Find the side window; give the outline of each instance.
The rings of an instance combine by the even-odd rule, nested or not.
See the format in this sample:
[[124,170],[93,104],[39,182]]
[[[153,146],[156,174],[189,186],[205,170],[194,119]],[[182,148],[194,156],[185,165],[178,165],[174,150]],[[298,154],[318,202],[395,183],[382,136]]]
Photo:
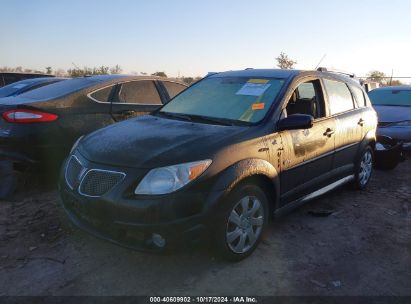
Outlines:
[[314,118],[318,118],[323,117],[324,111],[324,106],[322,95],[318,92],[320,92],[320,87],[319,81],[311,81],[300,84],[297,88],[293,93],[288,103],[286,108],[287,116],[295,114],[305,114],[313,116]]
[[182,91],[186,88],[184,85],[178,83],[166,81],[161,82],[163,83],[167,91],[170,98],[171,99],[173,98]]
[[354,86],[351,86],[352,91],[356,100],[358,107],[366,107],[367,105],[363,91],[359,88]]
[[343,82],[326,79],[324,79],[325,88],[328,94],[330,110],[330,114],[333,115],[347,111],[353,109],[354,107],[353,99],[351,93],[348,88],[348,86]]
[[151,105],[162,105],[161,99],[155,85],[153,81],[149,80],[141,80],[139,81],[135,81],[123,83],[119,94],[119,102],[124,103],[138,104]]
[[90,97],[96,101],[101,102],[110,102],[110,97],[115,86],[116,85],[112,85],[112,86],[107,87],[96,91],[90,94]]

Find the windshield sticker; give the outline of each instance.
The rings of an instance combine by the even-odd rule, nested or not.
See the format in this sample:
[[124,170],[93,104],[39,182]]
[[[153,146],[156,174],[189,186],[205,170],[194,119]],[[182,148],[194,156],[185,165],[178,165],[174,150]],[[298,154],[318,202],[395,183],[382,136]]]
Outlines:
[[259,96],[263,95],[266,90],[271,86],[271,84],[267,84],[268,80],[256,79],[251,79],[235,94],[238,95],[255,96]]
[[263,110],[265,107],[265,103],[256,103],[252,104],[252,110]]

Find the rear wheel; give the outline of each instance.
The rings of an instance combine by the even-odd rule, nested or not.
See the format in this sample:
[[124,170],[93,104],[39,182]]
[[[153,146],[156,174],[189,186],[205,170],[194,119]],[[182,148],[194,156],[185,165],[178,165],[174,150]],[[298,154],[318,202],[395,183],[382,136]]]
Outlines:
[[356,165],[355,172],[355,178],[353,182],[353,185],[355,189],[363,190],[368,184],[371,178],[374,162],[374,156],[372,148],[368,145],[363,151],[359,160]]
[[238,187],[229,195],[227,206],[219,219],[215,232],[216,249],[222,258],[233,261],[239,261],[247,257],[254,251],[261,239],[269,218],[268,199],[262,188],[257,185],[251,184],[243,184]]

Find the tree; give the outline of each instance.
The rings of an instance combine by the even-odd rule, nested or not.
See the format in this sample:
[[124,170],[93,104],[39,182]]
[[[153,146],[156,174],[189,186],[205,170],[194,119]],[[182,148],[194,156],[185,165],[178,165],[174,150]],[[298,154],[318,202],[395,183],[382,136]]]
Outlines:
[[111,69],[107,66],[102,65],[102,66],[97,69],[93,69],[93,74],[96,75],[104,75],[109,74],[109,69]]
[[155,76],[167,78],[167,74],[166,76],[165,72],[156,72],[151,75],[154,76]]
[[52,74],[53,70],[52,72],[52,67],[49,66],[45,68],[46,70],[46,74]]
[[385,85],[386,83],[386,77],[385,73],[381,72],[382,71],[372,70],[374,71],[370,71],[367,75],[367,80],[373,81],[378,83],[381,85]]
[[295,64],[298,62],[291,59],[283,52],[281,52],[279,56],[279,57],[276,58],[277,62],[277,67],[279,67],[281,69],[293,69]]
[[55,75],[59,77],[67,76],[67,72],[64,70],[60,68],[59,68],[55,71]]
[[392,80],[388,81],[388,85],[393,86],[401,86],[405,84],[399,80],[393,80],[391,81]]
[[110,68],[110,73],[113,74],[120,74],[122,71],[122,69],[118,64],[114,67]]
[[190,84],[194,82],[194,78],[192,77],[183,77],[181,78],[183,82],[189,85]]

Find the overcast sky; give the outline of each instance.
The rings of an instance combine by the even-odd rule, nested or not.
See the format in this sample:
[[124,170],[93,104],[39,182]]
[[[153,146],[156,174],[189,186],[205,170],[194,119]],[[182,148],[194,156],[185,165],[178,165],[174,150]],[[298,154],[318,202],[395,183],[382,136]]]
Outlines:
[[248,68],[271,68],[275,66],[275,59],[282,50],[298,62],[296,69],[313,69],[325,53],[325,59],[321,65],[352,71],[361,77],[374,68],[390,75],[393,68],[395,76],[411,76],[411,1],[403,0],[380,1],[376,0],[359,1],[349,0],[340,1],[308,0],[279,1],[275,0],[201,0],[111,0],[0,0],[2,28],[0,32],[0,66],[21,66],[34,69],[43,69],[47,66],[66,69],[73,67],[73,63],[79,66],[120,65],[126,73],[164,71],[171,76],[202,76],[208,72]]

